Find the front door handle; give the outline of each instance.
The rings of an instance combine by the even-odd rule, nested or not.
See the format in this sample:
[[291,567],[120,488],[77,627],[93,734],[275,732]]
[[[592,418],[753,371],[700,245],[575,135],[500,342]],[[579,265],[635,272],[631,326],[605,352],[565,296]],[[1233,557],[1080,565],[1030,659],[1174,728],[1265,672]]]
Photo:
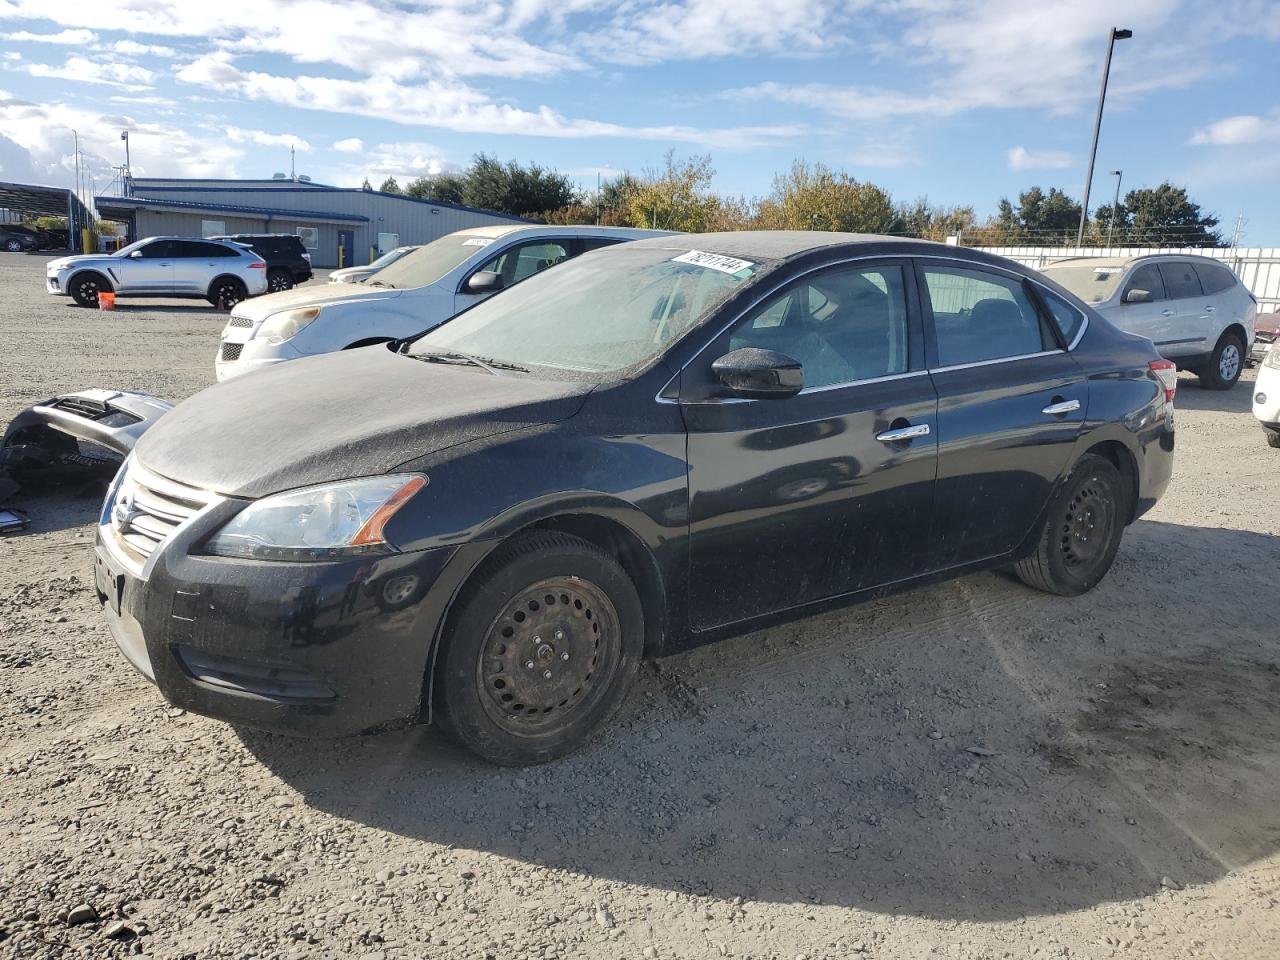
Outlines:
[[931,431],[929,424],[921,424],[892,429],[876,434],[876,440],[884,442],[902,442],[929,435]]
[[1079,410],[1081,405],[1079,401],[1074,399],[1063,401],[1055,402],[1044,408],[1042,412],[1046,415],[1053,416],[1061,416]]
[[1204,308],[1205,312],[1211,314],[1215,312],[1216,308],[1212,305],[1209,305]]

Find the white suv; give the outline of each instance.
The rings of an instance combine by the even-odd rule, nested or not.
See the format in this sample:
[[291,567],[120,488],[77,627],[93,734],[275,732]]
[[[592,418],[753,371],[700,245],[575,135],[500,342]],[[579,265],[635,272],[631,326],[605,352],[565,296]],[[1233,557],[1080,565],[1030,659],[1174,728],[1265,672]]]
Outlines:
[[1048,265],[1041,272],[1075,294],[1122,330],[1150,339],[1162,355],[1198,375],[1203,386],[1224,390],[1236,385],[1253,339],[1258,302],[1229,268],[1212,258],[1170,254],[1127,258],[1075,258]]
[[80,306],[92,307],[97,305],[99,293],[110,292],[119,297],[154,297],[206,299],[212,304],[228,309],[248,297],[265,293],[268,287],[266,263],[246,245],[230,241],[175,237],[151,237],[131,244],[112,254],[70,256],[50,261],[46,268],[47,292],[52,295],[69,296]]
[[457,231],[418,248],[363,281],[281,292],[238,305],[224,330],[214,369],[219,380],[306,356],[388,342],[431,329],[487,297],[539,271],[593,249],[667,233],[660,231],[595,226],[505,225]]

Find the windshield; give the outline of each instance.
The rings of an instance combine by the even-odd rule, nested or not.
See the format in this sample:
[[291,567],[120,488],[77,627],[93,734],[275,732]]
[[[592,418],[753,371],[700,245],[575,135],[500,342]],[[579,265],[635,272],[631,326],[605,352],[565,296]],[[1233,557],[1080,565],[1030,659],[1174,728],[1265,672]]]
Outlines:
[[144,238],[144,239],[136,241],[121,248],[112,255],[119,257],[127,257],[133,251],[141,248],[154,238]]
[[456,351],[512,364],[531,365],[594,373],[617,371],[649,361],[721,303],[742,283],[772,267],[760,263],[690,251],[625,246],[592,253],[534,276],[480,304],[422,337],[410,348],[410,355]]
[[494,242],[494,238],[455,233],[440,238],[416,249],[379,270],[374,280],[399,289],[420,287],[435,283],[464,261]]
[[1075,263],[1052,264],[1042,269],[1043,273],[1087,303],[1099,303],[1110,299],[1121,282],[1126,269],[1124,265],[1114,264],[1100,265],[1096,263],[1087,264]]
[[413,247],[404,247],[394,249],[381,256],[369,264],[370,268],[381,269],[402,258],[414,249]]

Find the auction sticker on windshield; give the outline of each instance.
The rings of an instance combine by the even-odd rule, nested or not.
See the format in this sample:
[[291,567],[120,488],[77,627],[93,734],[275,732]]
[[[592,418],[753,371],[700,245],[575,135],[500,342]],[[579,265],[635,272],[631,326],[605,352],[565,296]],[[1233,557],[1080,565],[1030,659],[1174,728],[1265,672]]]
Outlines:
[[753,262],[730,257],[693,250],[672,258],[672,262],[677,262],[700,266],[719,271],[727,274],[735,275],[754,266]]
[[494,242],[492,238],[468,238],[464,240],[462,245],[467,246],[486,246],[491,244]]

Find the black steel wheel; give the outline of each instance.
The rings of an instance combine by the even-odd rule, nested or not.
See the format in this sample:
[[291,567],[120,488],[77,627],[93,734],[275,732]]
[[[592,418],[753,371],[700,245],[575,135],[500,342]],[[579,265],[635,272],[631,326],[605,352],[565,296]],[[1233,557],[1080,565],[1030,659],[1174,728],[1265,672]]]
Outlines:
[[466,591],[444,639],[435,678],[435,695],[441,724],[464,745],[487,760],[506,765],[523,765],[548,761],[574,750],[613,715],[633,682],[643,645],[643,613],[635,587],[614,558],[585,540],[559,533],[542,532],[518,536],[495,556]]
[[293,288],[295,284],[292,274],[288,270],[282,269],[273,269],[268,272],[268,292],[279,292]]
[[93,273],[84,273],[73,277],[70,286],[70,292],[74,301],[82,307],[98,307],[98,296],[100,292],[109,292],[113,289],[107,280],[99,274]]
[[235,277],[224,277],[216,280],[210,288],[208,299],[214,306],[224,310],[230,310],[237,304],[247,298],[248,294],[244,283]]
[[1015,563],[1014,570],[1023,582],[1037,589],[1065,596],[1079,595],[1093,588],[1110,569],[1121,542],[1129,505],[1129,496],[1120,473],[1110,461],[1098,455],[1088,454],[1079,460],[1054,495],[1036,551]]

